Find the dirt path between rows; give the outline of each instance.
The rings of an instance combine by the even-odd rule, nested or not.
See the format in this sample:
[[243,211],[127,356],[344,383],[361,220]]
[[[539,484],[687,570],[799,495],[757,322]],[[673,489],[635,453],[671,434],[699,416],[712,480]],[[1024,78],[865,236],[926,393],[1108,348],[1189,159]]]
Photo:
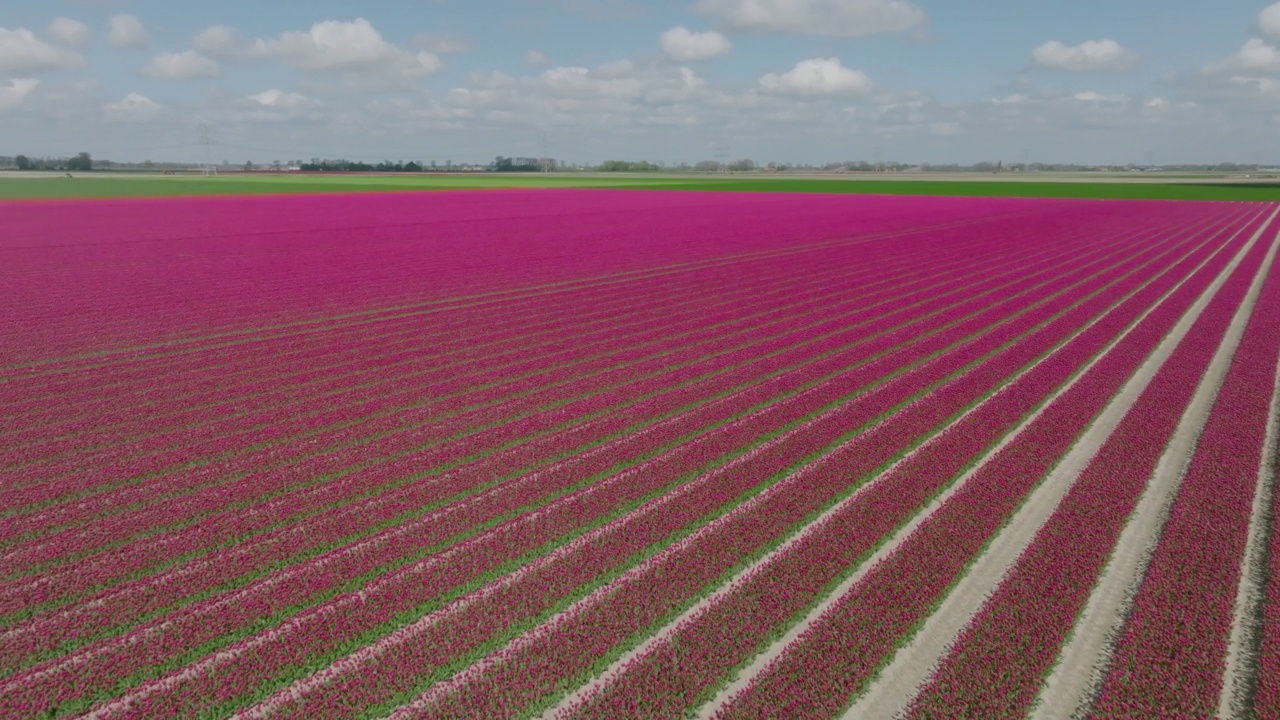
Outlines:
[[[931,515],[957,492],[991,459],[1009,444],[1055,400],[1070,389],[1085,373],[1152,310],[1148,310],[1127,330],[1110,343],[1104,351],[1053,396],[1036,412],[1026,419],[975,465],[906,525],[898,530],[890,540],[833,591],[825,600],[813,608],[802,621],[762,652],[710,701],[700,709],[699,718],[710,718],[726,703],[749,685],[752,679],[783,653],[784,649],[804,632],[882,561],[893,554]],[[1160,302],[1181,285],[1181,281],[1161,298]],[[892,677],[891,670],[881,674],[882,679]],[[852,717],[873,717],[874,715],[854,713]],[[907,686],[910,692],[917,683],[913,682]]]
[[[1257,299],[1278,247],[1273,237],[1271,247],[1184,414],[1157,465],[1155,473],[1117,543],[1116,550],[1106,567],[1041,693],[1031,717],[1035,720],[1069,720],[1086,711],[1106,675],[1109,659],[1169,513],[1198,438]],[[1200,301],[1205,303],[1275,219],[1277,209]],[[1200,302],[1194,313],[1204,308]]]
[[1277,470],[1280,460],[1277,453],[1280,442],[1280,368],[1279,366],[1269,408],[1267,428],[1258,475],[1235,605],[1217,717],[1244,720],[1252,717],[1249,699],[1257,683],[1256,650],[1258,646],[1266,577],[1267,550],[1273,530],[1273,503]]
[[1256,234],[1218,276],[1080,438],[1064,458],[1038,487],[932,615],[912,641],[897,652],[890,664],[845,716],[851,718],[890,718],[900,716],[917,693],[949,651],[951,646],[1012,568],[1078,478],[1133,405],[1217,292],[1257,239]]

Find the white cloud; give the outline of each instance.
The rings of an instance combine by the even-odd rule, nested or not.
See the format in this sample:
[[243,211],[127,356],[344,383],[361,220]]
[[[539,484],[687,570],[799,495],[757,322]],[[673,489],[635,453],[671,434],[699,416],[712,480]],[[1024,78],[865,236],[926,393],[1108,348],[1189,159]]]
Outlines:
[[871,91],[875,85],[863,72],[844,67],[837,57],[823,59],[819,58],[802,61],[796,64],[793,69],[783,74],[771,73],[759,78],[759,85],[767,91],[790,94],[813,95],[861,94]]
[[1092,102],[1096,103],[1103,102],[1123,102],[1128,100],[1127,96],[1122,94],[1114,95],[1106,95],[1093,91],[1085,91],[1074,94],[1074,99],[1084,102]]
[[227,26],[217,25],[208,27],[196,34],[193,41],[193,45],[196,50],[212,57],[227,58],[232,58],[246,51],[243,44],[235,30]]
[[7,85],[0,85],[0,112],[17,106],[40,84],[40,80],[28,78],[11,79]]
[[952,137],[961,134],[961,128],[958,122],[935,122],[930,124],[930,134],[935,136],[944,137]]
[[259,93],[247,96],[251,100],[262,106],[277,108],[296,108],[312,103],[307,97],[299,93],[293,92],[285,92],[278,89],[270,89]]
[[1205,70],[1209,73],[1231,72],[1260,73],[1280,73],[1280,49],[1261,39],[1253,38],[1247,41],[1241,49],[1224,60],[1210,65]]
[[465,37],[449,34],[438,34],[420,33],[411,39],[410,44],[417,49],[439,55],[444,54],[456,54],[468,52],[471,48],[471,44]]
[[112,122],[145,122],[155,118],[161,110],[161,106],[147,97],[133,91],[119,101],[103,105],[105,119]]
[[117,48],[136,48],[145,47],[149,42],[149,38],[142,24],[135,16],[127,14],[120,14],[110,17],[108,23],[108,33],[107,40],[110,45]]
[[536,66],[547,66],[552,63],[551,59],[545,54],[537,50],[530,50],[525,57],[525,63]]
[[24,28],[19,28],[12,30],[0,27],[0,72],[27,73],[80,67],[83,63],[81,56],[73,51],[53,46],[41,40],[32,32]]
[[[426,49],[407,49],[388,42],[369,21],[359,18],[353,21],[324,21],[315,23],[307,31],[287,31],[273,38],[244,39],[232,28],[219,25],[208,27],[196,34],[193,44],[197,51],[208,57],[226,61],[271,61],[308,73],[301,81],[305,88],[319,93],[340,92],[370,93],[399,91],[414,86],[415,81],[438,71],[443,65],[437,54]],[[462,40],[456,37],[420,35],[411,42],[419,48],[434,47],[452,52],[460,52]]]
[[306,70],[356,70],[392,66],[405,76],[425,76],[433,73],[441,67],[439,59],[432,53],[425,51],[414,53],[402,50],[385,40],[369,21],[361,18],[354,21],[325,21],[314,24],[307,32],[292,31],[283,33],[275,39],[255,41],[253,48],[256,54],[277,59],[289,66]]
[[925,12],[906,0],[697,0],[696,10],[710,16],[731,29],[765,33],[790,33],[849,38],[908,31],[922,26],[926,19]]
[[695,33],[682,26],[677,26],[662,33],[660,39],[663,50],[676,61],[691,62],[707,60],[725,56],[729,54],[731,47],[730,41],[722,34],[714,31]]
[[1257,18],[1257,26],[1259,31],[1264,35],[1268,37],[1280,39],[1280,2],[1265,7],[1259,14]]
[[992,98],[991,103],[998,106],[1015,106],[1027,103],[1030,99],[1027,95],[1020,93],[1013,93],[1002,97],[993,99]]
[[56,42],[62,45],[77,48],[83,48],[89,43],[91,32],[87,25],[77,20],[63,17],[58,17],[49,24],[46,29],[46,34]]
[[1033,49],[1032,54],[1035,65],[1042,68],[1075,72],[1121,71],[1133,67],[1138,58],[1117,42],[1110,39],[1086,41],[1078,45],[1069,46],[1057,41],[1047,42]]
[[189,50],[179,53],[163,53],[156,56],[142,68],[142,73],[150,78],[170,80],[187,80],[218,77],[220,69],[216,62],[193,51]]

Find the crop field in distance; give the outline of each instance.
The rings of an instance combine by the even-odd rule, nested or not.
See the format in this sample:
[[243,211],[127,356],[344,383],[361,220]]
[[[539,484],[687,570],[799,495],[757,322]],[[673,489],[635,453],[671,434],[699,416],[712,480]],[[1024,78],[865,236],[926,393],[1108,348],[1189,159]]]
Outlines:
[[0,523],[0,718],[976,718],[1280,718],[1280,535],[1275,526],[1280,397],[1280,193],[1249,184],[625,178],[404,181],[386,178],[153,178],[0,180]]

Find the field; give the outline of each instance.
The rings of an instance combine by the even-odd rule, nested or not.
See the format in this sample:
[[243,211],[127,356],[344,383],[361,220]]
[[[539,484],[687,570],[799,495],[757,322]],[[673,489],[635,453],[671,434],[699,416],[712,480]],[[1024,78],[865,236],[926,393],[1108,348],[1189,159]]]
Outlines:
[[172,194],[194,196],[0,202],[0,718],[771,718],[1280,717],[1280,533],[1274,532],[1280,404],[1280,199],[1275,188],[1198,183],[1025,183],[1023,193],[976,179],[927,196],[933,182],[704,180],[695,188],[662,177],[625,188],[485,187],[425,193],[384,178],[294,180],[52,179],[0,182],[9,197]]
[[934,196],[1200,200],[1280,202],[1280,179],[1221,174],[1129,173],[1007,173],[998,176],[986,173],[925,173],[820,175],[748,173],[733,174],[683,173],[424,174],[420,175],[232,173],[211,179],[198,175],[165,176],[153,173],[99,172],[66,177],[61,173],[0,172],[0,199],[187,196],[373,192],[402,192],[462,189],[529,188],[591,188],[718,191],[725,192],[792,192],[838,194],[878,194]]

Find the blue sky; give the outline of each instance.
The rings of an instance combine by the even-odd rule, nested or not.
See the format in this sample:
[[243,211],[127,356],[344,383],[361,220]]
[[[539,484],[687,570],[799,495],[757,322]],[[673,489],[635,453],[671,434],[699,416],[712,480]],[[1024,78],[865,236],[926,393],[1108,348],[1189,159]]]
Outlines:
[[222,155],[237,162],[318,157],[485,161],[496,155],[539,155],[545,133],[550,155],[572,162],[624,158],[674,162],[710,159],[721,149],[762,162],[873,159],[943,162],[1031,159],[1072,162],[1280,162],[1280,6],[1242,0],[1075,0],[1071,3],[911,0],[424,0],[309,1],[49,0],[0,6],[0,154],[70,154],[80,150],[119,159],[196,160],[198,126],[212,126]]

